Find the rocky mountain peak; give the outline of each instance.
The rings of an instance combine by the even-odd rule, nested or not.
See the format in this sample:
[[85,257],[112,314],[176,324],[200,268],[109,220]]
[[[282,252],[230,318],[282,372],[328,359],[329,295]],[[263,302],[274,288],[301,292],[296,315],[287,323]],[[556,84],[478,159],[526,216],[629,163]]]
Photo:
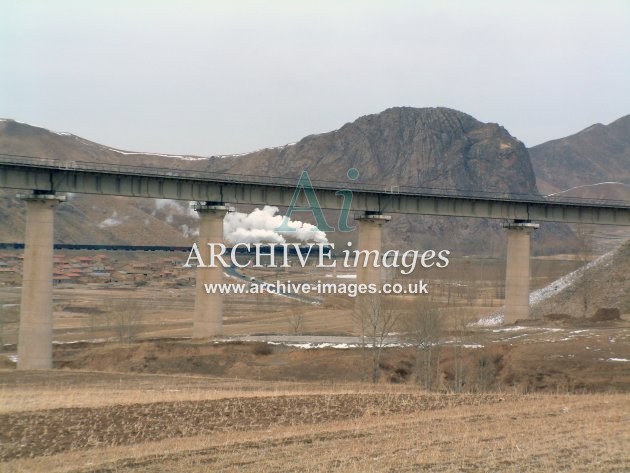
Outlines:
[[342,180],[348,169],[355,167],[360,173],[360,182],[466,191],[480,190],[513,193],[537,193],[534,175],[525,146],[497,124],[481,122],[464,113],[446,108],[428,108],[394,107],[377,114],[365,115],[333,132],[309,136],[290,146],[263,150],[237,157],[214,160],[211,164],[215,170],[269,175],[296,176],[307,169],[313,178]]

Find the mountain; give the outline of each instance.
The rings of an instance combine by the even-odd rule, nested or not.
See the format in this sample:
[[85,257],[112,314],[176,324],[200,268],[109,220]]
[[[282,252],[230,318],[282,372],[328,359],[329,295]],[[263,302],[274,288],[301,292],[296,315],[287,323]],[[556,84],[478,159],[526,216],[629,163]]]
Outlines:
[[[99,244],[137,244],[186,246],[192,239],[184,237],[186,227],[178,228],[169,212],[159,208],[155,201],[147,199],[129,199],[111,196],[69,195],[67,201],[55,209],[55,242],[74,244],[82,243]],[[25,204],[14,198],[16,192],[4,189],[0,191],[0,242],[23,242],[25,226]],[[179,224],[186,225],[187,221]]]
[[[55,242],[68,243],[143,244],[185,246],[191,242],[191,230],[197,223],[184,204],[150,199],[132,199],[112,196],[70,195],[67,202],[56,208]],[[65,132],[56,132],[11,120],[0,120],[0,154],[52,158],[70,161],[97,162],[102,163],[175,168],[189,166],[194,160],[208,158],[128,152],[107,147]],[[14,198],[16,191],[0,188],[0,219],[3,223],[0,233],[0,242],[21,242],[24,238],[25,216],[23,212],[24,204]]]
[[[481,122],[464,113],[446,108],[420,108],[400,107],[361,117],[332,132],[307,136],[295,144],[265,149],[240,155],[203,157],[137,153],[110,148],[67,133],[57,133],[9,120],[0,122],[0,153],[74,160],[225,172],[267,176],[279,176],[297,179],[303,170],[308,170],[311,178],[339,182],[340,189],[353,184],[346,177],[350,167],[360,171],[356,182],[392,186],[414,186],[432,189],[450,189],[521,194],[537,194],[536,180],[527,149],[498,124]],[[185,206],[148,200],[76,195],[59,208],[56,239],[67,243],[91,241],[102,242],[162,244],[166,241],[176,244],[190,242],[191,228],[196,224]],[[504,248],[505,237],[498,221],[396,215],[385,229],[385,246],[392,248],[443,248],[466,253],[496,253]],[[563,251],[572,242],[570,231],[564,225],[548,224],[535,234],[538,252]],[[20,204],[4,198],[0,204],[0,216],[10,224],[13,240],[19,237],[24,218],[17,209]],[[328,236],[333,242],[346,242],[349,235],[337,233]],[[0,239],[7,239],[5,227]]]
[[502,127],[493,123],[483,123],[464,113],[446,108],[419,108],[401,107],[388,109],[380,113],[364,116],[332,132],[309,136],[292,145],[262,150],[244,155],[206,162],[212,170],[291,177],[296,176],[303,170],[308,170],[312,178],[345,181],[348,169],[355,168],[361,173],[357,182],[467,191],[478,190],[536,194],[535,178],[526,148]]
[[551,141],[532,147],[529,151],[539,187],[545,193],[563,191],[571,188],[605,182],[617,182],[630,185],[630,114],[607,125],[595,124],[571,136]]
[[180,167],[195,161],[209,159],[201,157],[126,151],[108,147],[82,138],[67,132],[56,132],[8,119],[0,119],[0,153],[22,156],[43,157],[72,161],[77,161],[133,165]]
[[[559,195],[568,198],[580,198],[602,200],[612,200],[630,202],[630,114],[607,125],[595,124],[573,135],[544,143],[529,149],[532,162],[537,178],[538,188],[545,194]],[[586,226],[578,232],[587,235],[591,246],[598,252],[604,252],[615,248],[630,236],[627,227],[601,226]]]
[[[523,194],[538,194],[533,170],[526,147],[498,124],[480,122],[469,115],[452,109],[398,107],[362,117],[332,132],[308,136],[293,145],[263,150],[244,155],[203,162],[206,170],[236,173],[297,177],[305,169],[313,179],[326,179],[348,184],[347,169],[356,168],[360,176],[357,182],[389,186],[416,186],[432,190],[447,189]],[[443,246],[466,253],[496,253],[504,248],[505,236],[498,221],[417,216],[395,216],[385,228],[385,245],[415,248]],[[563,251],[574,245],[574,237],[565,225],[548,224],[535,234],[535,252]],[[343,242],[345,235],[331,235],[330,240]]]

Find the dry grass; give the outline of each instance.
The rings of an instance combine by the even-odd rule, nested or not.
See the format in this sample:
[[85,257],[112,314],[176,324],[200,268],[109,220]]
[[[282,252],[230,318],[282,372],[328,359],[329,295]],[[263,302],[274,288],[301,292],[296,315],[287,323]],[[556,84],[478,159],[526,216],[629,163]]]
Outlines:
[[415,386],[376,385],[356,383],[325,383],[274,381],[262,381],[201,376],[186,376],[128,373],[112,373],[89,371],[28,371],[0,370],[0,414],[13,412],[84,407],[96,407],[178,401],[198,401],[218,399],[293,395],[325,394],[329,393],[344,394],[361,392],[396,393],[418,393]]
[[[29,373],[2,372],[2,402],[12,395],[32,393],[20,408],[18,400],[0,416],[1,472],[67,472],[254,471],[259,472],[358,471],[564,471],[621,472],[630,469],[630,396],[621,394],[573,395],[454,395],[421,393],[404,386],[347,385],[338,387],[306,383],[299,384],[207,379],[191,377],[81,373],[73,372]],[[189,391],[182,398],[170,388],[187,383]],[[112,376],[120,376],[120,385],[105,389]],[[71,403],[81,401],[92,407],[79,407]]]

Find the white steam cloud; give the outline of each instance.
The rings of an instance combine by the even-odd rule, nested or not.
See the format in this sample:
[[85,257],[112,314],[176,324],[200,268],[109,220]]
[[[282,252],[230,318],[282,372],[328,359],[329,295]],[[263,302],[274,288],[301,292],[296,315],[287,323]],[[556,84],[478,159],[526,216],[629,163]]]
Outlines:
[[[197,212],[192,207],[192,202],[189,204],[179,201],[168,199],[156,199],[155,202],[156,211],[152,212],[155,217],[158,211],[162,212],[167,215],[164,217],[166,222],[167,223],[179,229],[185,238],[198,236],[199,231],[194,221],[199,219]],[[176,217],[178,217],[178,221],[176,221]]]
[[[325,232],[321,231],[315,226],[304,222],[289,220],[287,225],[293,231],[279,232],[275,231],[283,222],[284,216],[277,213],[279,208],[272,206],[266,206],[261,209],[257,208],[250,213],[230,212],[224,217],[224,238],[227,244],[246,243],[274,243],[281,244],[287,241],[324,243],[328,242]],[[166,213],[166,222],[178,227],[185,237],[198,236],[198,228],[196,220],[199,218],[197,213],[192,207],[192,203],[187,205],[179,201],[167,199],[155,199],[156,210]]]
[[199,230],[194,228],[189,227],[187,224],[183,224],[179,226],[179,227],[184,237],[188,238],[189,237],[194,237],[199,235]]
[[229,212],[224,219],[224,237],[227,244],[246,243],[285,243],[287,238],[291,240],[303,242],[312,241],[318,243],[327,243],[326,234],[315,226],[304,222],[289,220],[287,225],[294,231],[278,232],[275,229],[281,226],[285,216],[278,214],[278,207],[266,206],[262,209],[257,208],[249,214],[238,212]]
[[[198,215],[196,211],[192,208],[192,201],[190,205],[187,205],[179,201],[168,199],[155,199],[155,205],[157,210],[161,210],[166,212],[170,211],[175,214],[178,215],[190,217],[194,219],[198,219]],[[172,222],[172,214],[168,216],[170,216]]]

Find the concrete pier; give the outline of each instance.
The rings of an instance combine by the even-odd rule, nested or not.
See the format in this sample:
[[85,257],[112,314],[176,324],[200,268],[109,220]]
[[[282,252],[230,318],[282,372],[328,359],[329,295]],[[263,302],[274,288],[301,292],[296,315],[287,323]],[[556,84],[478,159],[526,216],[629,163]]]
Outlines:
[[[192,338],[206,338],[221,335],[223,331],[223,293],[206,293],[204,285],[222,283],[224,268],[217,263],[217,267],[198,267],[196,272],[195,302]],[[223,243],[223,220],[228,208],[222,203],[206,203],[197,203],[194,208],[198,212],[200,219],[200,226],[198,242],[198,247],[206,264],[209,264],[208,256],[209,254],[208,243]]]
[[[359,224],[358,245],[358,251],[377,251],[380,256],[382,247],[383,235],[383,225],[391,220],[391,216],[378,213],[365,212],[355,219]],[[381,284],[381,262],[379,261],[376,268],[374,266],[374,255],[370,254],[366,255],[362,255],[358,258],[357,271],[357,282],[360,284]],[[368,258],[367,267],[363,268],[366,258]]]
[[507,251],[504,324],[509,324],[529,317],[530,268],[530,257],[531,233],[540,226],[530,222],[521,222],[517,221],[503,225],[507,232]]
[[[382,274],[381,259],[377,263],[377,267],[373,267],[376,254],[370,252],[377,252],[381,257],[382,243],[382,226],[392,218],[378,213],[367,212],[355,218],[358,223],[358,250],[362,252],[357,260],[356,272],[358,284],[376,284],[380,291]],[[380,300],[380,294],[364,294],[356,296],[354,306],[354,315],[355,329],[362,337],[369,330],[370,325],[374,322],[373,318],[377,315],[375,307],[379,305],[376,300]]]
[[[383,215],[379,213],[374,213],[366,212],[355,218],[358,223],[358,251],[378,252],[381,255],[382,245],[382,228],[385,223],[391,220],[391,216]],[[356,269],[357,275],[357,283],[362,284],[370,284],[372,283],[380,285],[381,281],[381,262],[377,262],[378,267],[374,267],[374,254],[360,255]],[[363,267],[367,257],[367,267]]]
[[16,196],[26,202],[26,225],[23,272],[18,343],[18,357],[17,368],[22,370],[35,369],[52,369],[52,327],[53,305],[52,295],[54,207],[65,200],[65,196],[58,196],[52,193],[35,193]]

